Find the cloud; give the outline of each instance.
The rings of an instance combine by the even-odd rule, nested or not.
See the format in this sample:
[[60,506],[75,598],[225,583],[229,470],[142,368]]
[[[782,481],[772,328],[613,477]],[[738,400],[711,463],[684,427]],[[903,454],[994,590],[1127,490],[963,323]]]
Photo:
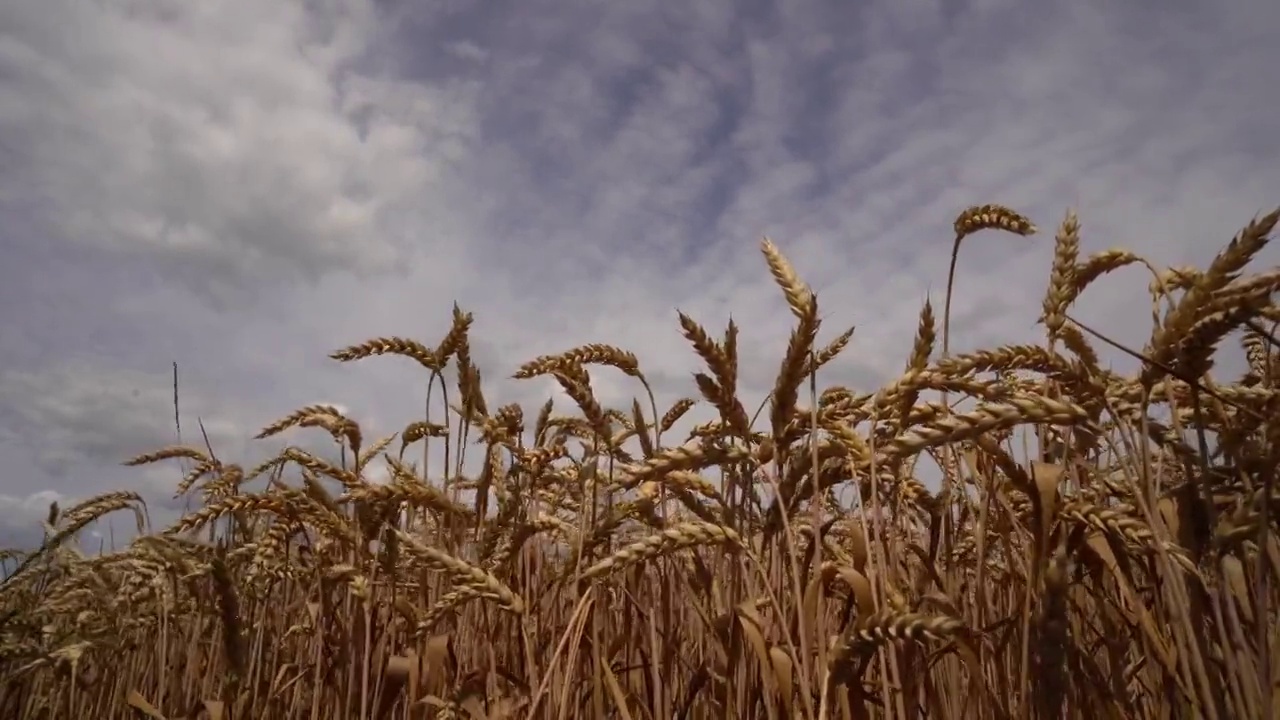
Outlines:
[[[163,372],[150,375],[138,371],[100,372],[82,364],[53,366],[38,372],[9,371],[0,376],[0,393],[13,416],[7,424],[13,439],[38,450],[37,459],[43,469],[52,474],[63,476],[72,465],[96,466],[119,461],[117,453],[123,446],[131,446],[136,455],[156,446],[175,442],[177,430],[171,409],[167,414],[162,409],[173,406],[172,391]],[[213,440],[225,442],[236,436],[236,428],[225,421],[215,420],[204,425]]]
[[56,492],[47,490],[23,496],[0,494],[0,549],[17,548],[30,548],[39,544],[41,537],[40,521],[47,516],[51,503],[63,501],[62,495]]
[[[5,487],[13,499],[49,490],[74,496],[147,479],[113,467],[149,441],[168,442],[167,369],[174,360],[190,378],[191,401],[238,452],[251,431],[320,396],[348,405],[371,437],[396,430],[422,413],[425,375],[403,358],[372,358],[344,367],[327,353],[378,335],[406,335],[434,344],[448,328],[452,302],[476,314],[473,336],[491,403],[522,402],[531,414],[553,386],[507,378],[523,360],[595,340],[635,350],[661,404],[692,393],[696,359],[678,332],[677,308],[718,334],[731,317],[742,327],[742,392],[752,409],[772,384],[792,319],[757,250],[761,235],[772,237],[820,295],[825,340],[856,324],[854,343],[821,381],[872,388],[902,367],[925,298],[941,313],[953,218],[966,205],[1001,201],[1030,215],[1043,230],[1031,240],[985,233],[964,243],[953,312],[953,351],[1034,339],[1057,224],[1070,206],[1080,210],[1085,252],[1124,245],[1163,265],[1203,264],[1250,218],[1279,204],[1280,165],[1273,150],[1280,123],[1270,77],[1280,55],[1267,31],[1280,21],[1274,2],[1183,0],[1153,14],[1117,3],[934,2],[619,4],[539,0],[477,6],[336,0],[178,6],[153,0],[91,5],[54,0],[0,10],[0,206],[6,261],[0,268],[0,365],[7,369],[0,463],[19,472]],[[1150,332],[1145,269],[1127,268],[1087,291],[1074,313],[1099,329],[1140,347]],[[594,380],[604,402],[625,407],[641,388],[607,370]],[[1104,349],[1106,362],[1133,367],[1123,355]]]
[[466,140],[475,133],[465,81],[428,87],[357,74],[339,74],[342,66],[360,59],[372,19],[370,7],[355,4],[312,15],[300,4],[233,3],[215,11],[151,2],[86,7],[79,3],[55,2],[11,9],[0,59],[8,70],[0,102],[0,128],[12,157],[0,194],[18,212],[30,213],[36,231],[46,236],[132,254],[207,291],[243,292],[244,282],[280,276],[308,277],[342,268],[358,273],[385,269],[402,256],[396,245],[421,207],[421,195],[438,183],[449,165],[464,158]]

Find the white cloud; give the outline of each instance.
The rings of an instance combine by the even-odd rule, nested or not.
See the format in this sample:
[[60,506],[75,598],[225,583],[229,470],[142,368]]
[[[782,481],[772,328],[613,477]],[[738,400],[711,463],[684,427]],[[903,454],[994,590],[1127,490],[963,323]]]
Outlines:
[[0,548],[20,548],[38,544],[41,537],[40,522],[47,517],[51,503],[57,502],[61,506],[65,501],[65,497],[55,491],[45,490],[22,496],[0,494]]
[[[180,440],[173,416],[172,384],[166,372],[150,374],[138,371],[105,372],[84,363],[51,366],[37,372],[7,371],[0,373],[0,395],[9,411],[8,428],[14,443],[33,449],[42,469],[54,475],[65,475],[70,471],[116,464],[133,455],[138,455]],[[214,416],[202,420],[203,429],[215,451],[243,452],[246,430],[227,418]],[[203,397],[180,397],[180,402],[188,403],[186,428],[181,439],[190,444],[204,445],[200,429],[194,421],[213,404]],[[130,455],[121,457],[122,449]]]
[[[857,324],[853,345],[823,381],[869,387],[901,368],[925,297],[941,312],[952,219],[965,205],[1002,201],[1031,215],[1043,232],[1030,240],[986,234],[965,241],[953,314],[954,351],[1034,338],[1056,225],[1070,205],[1080,209],[1085,252],[1126,245],[1161,265],[1204,263],[1251,217],[1279,203],[1278,108],[1270,81],[1280,53],[1266,32],[1280,21],[1274,2],[1182,3],[1154,15],[1117,3],[794,3],[747,11],[728,2],[673,6],[538,2],[471,8],[449,4],[392,11],[362,0],[181,5],[148,1],[90,5],[59,0],[0,9],[0,235],[9,250],[0,273],[1,356],[10,390],[0,417],[0,461],[25,473],[7,486],[12,496],[145,480],[100,469],[164,437],[171,419],[163,377],[176,359],[205,420],[237,438],[320,396],[345,404],[373,438],[420,415],[426,375],[402,358],[373,358],[341,367],[327,353],[378,335],[406,335],[434,344],[447,330],[453,301],[477,315],[472,336],[492,404],[519,400],[533,413],[552,385],[507,378],[523,360],[594,340],[635,350],[664,404],[693,390],[694,357],[675,324],[677,307],[719,334],[731,315],[742,328],[742,390],[752,409],[770,387],[792,320],[757,251],[760,235],[770,235],[820,294],[828,337]],[[1091,288],[1075,311],[1083,319],[1137,347],[1147,339],[1146,271],[1131,267]],[[595,385],[606,403],[626,406],[641,389],[616,373],[601,371]],[[156,386],[136,399],[130,386],[132,372]]]
[[40,230],[52,239],[99,245],[140,255],[204,290],[243,291],[242,281],[324,273],[339,268],[362,273],[387,268],[399,258],[408,216],[421,212],[423,198],[464,155],[475,125],[465,82],[428,87],[363,76],[344,68],[360,60],[371,32],[372,8],[364,3],[331,3],[318,15],[299,3],[227,3],[208,8],[159,2],[92,5],[55,1],[9,9],[0,54],[7,80],[0,86],[0,131],[17,154],[0,183],[0,198],[36,214]]

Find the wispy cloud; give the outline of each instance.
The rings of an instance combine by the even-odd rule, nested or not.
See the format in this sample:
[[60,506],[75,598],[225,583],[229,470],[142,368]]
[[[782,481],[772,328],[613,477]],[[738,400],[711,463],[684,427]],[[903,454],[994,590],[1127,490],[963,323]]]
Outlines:
[[[240,452],[257,427],[320,396],[345,403],[376,432],[392,431],[418,414],[425,383],[412,366],[389,359],[340,368],[326,353],[376,335],[401,334],[434,341],[447,329],[452,301],[475,314],[476,353],[494,399],[538,403],[550,386],[504,380],[521,361],[593,340],[634,349],[664,402],[693,392],[694,357],[677,331],[677,307],[717,331],[731,316],[742,326],[743,392],[757,402],[768,391],[791,319],[756,249],[761,235],[773,237],[819,294],[828,336],[856,324],[854,345],[823,381],[875,385],[902,365],[925,297],[940,305],[953,217],[965,206],[995,200],[1025,211],[1050,234],[1069,206],[1080,209],[1086,252],[1123,244],[1164,265],[1205,262],[1244,221],[1280,202],[1280,109],[1272,89],[1280,8],[1262,0],[1166,3],[1158,10],[1108,2],[966,2],[611,4],[548,1],[421,5],[365,2],[84,3],[12,2],[0,11],[0,324],[0,461],[10,510],[45,492],[80,497],[115,486],[166,482],[113,464],[172,439],[169,362],[184,368],[184,410],[217,428],[226,454]],[[977,237],[964,248],[954,320],[957,350],[1032,338],[1051,253],[1050,238]],[[1144,271],[1130,269],[1090,290],[1077,310],[1100,328],[1141,345],[1148,325]],[[625,379],[602,373],[596,382],[605,402],[624,403],[640,390]]]

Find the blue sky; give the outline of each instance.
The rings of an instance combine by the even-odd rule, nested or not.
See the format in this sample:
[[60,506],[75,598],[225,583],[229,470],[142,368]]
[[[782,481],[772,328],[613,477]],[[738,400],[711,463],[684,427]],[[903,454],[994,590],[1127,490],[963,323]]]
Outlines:
[[[192,434],[199,416],[225,459],[256,458],[280,445],[247,440],[258,428],[299,406],[321,400],[344,405],[375,436],[397,430],[420,413],[424,378],[406,361],[380,358],[342,367],[326,354],[377,335],[408,335],[433,344],[447,331],[453,301],[475,314],[473,340],[492,406],[515,400],[532,410],[554,390],[545,382],[506,379],[525,359],[595,340],[636,351],[664,405],[694,389],[695,357],[677,331],[677,308],[719,333],[731,315],[742,328],[742,391],[754,407],[771,383],[792,319],[758,252],[761,235],[771,236],[818,292],[826,339],[856,324],[853,346],[821,379],[870,390],[904,363],[922,302],[930,296],[940,312],[953,217],[967,205],[999,201],[1029,214],[1043,232],[1030,240],[984,233],[969,240],[962,254],[953,324],[955,351],[1032,339],[1051,259],[1053,230],[1070,206],[1080,211],[1085,252],[1127,246],[1162,266],[1203,263],[1251,218],[1280,203],[1280,103],[1274,90],[1280,5],[1264,0],[887,2],[432,2],[341,0],[223,2],[14,0],[0,6],[0,544],[33,531],[48,504],[125,486],[151,497],[159,522],[172,518],[177,468],[121,469],[119,460],[173,441],[170,362],[181,364],[184,426]],[[1141,347],[1150,332],[1145,270],[1130,268],[1097,284],[1074,309],[1083,320]],[[601,371],[594,382],[605,403],[625,407],[640,390],[629,379]]]

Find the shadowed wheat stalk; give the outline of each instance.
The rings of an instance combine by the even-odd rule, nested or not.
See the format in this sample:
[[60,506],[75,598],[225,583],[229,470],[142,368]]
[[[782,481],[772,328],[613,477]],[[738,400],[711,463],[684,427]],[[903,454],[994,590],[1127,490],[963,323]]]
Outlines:
[[[265,426],[259,439],[322,432],[330,452],[290,447],[248,471],[194,447],[171,446],[127,461],[132,466],[180,459],[189,467],[175,490],[202,504],[160,532],[147,532],[142,497],[114,492],[48,513],[41,548],[0,552],[0,716],[19,718],[662,718],[1248,718],[1272,716],[1276,694],[1275,472],[1280,459],[1275,343],[1277,271],[1249,269],[1280,218],[1280,210],[1255,219],[1205,267],[1162,270],[1122,248],[1081,257],[1081,224],[1070,212],[1057,230],[1041,316],[1046,341],[952,354],[950,315],[957,255],[963,239],[984,228],[1031,236],[1036,225],[1003,205],[980,205],[958,216],[937,358],[934,307],[925,302],[903,374],[871,392],[816,385],[816,371],[839,361],[852,329],[821,345],[818,299],[771,240],[761,242],[765,263],[796,321],[768,398],[753,415],[739,393],[738,325],[713,333],[683,312],[677,320],[701,365],[690,394],[661,411],[636,355],[610,345],[586,344],[521,364],[515,378],[552,377],[572,403],[571,410],[490,407],[470,354],[471,315],[454,306],[451,325],[436,346],[401,337],[376,338],[332,353],[342,363],[399,354],[428,372],[427,414],[390,437],[367,438],[358,422],[331,405],[309,405]],[[1094,280],[1132,265],[1148,270],[1153,307],[1152,334],[1124,349],[1144,361],[1129,377],[1106,368],[1070,308]],[[88,556],[75,549],[76,534],[106,514],[134,511],[140,534],[125,548]],[[642,392],[626,407],[609,407],[592,387],[598,372],[618,372]],[[1214,376],[1214,359],[1237,336],[1247,363],[1240,378]],[[931,463],[943,473],[936,495],[917,473]],[[701,403],[716,419],[688,427],[687,414]],[[446,450],[443,469],[428,465],[432,446]],[[422,443],[421,465],[404,453]]]

